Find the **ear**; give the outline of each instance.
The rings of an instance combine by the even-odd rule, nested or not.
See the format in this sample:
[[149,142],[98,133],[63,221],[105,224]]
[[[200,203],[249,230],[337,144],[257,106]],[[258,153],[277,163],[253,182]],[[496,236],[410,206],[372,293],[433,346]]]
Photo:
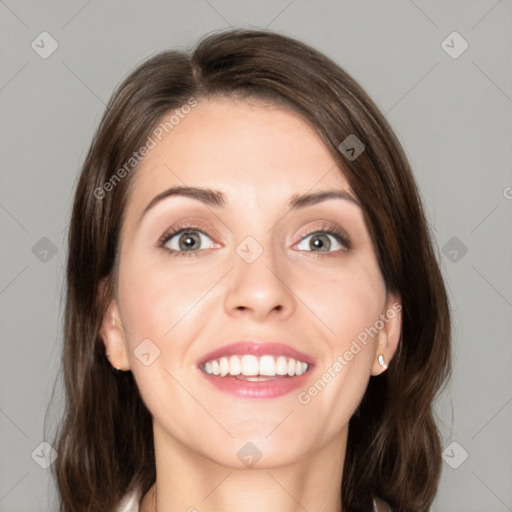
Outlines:
[[[126,371],[131,369],[128,353],[128,345],[123,327],[121,321],[119,306],[116,300],[112,299],[106,308],[103,316],[99,334],[105,346],[105,353],[111,365],[116,369]],[[105,278],[99,285],[99,292],[100,296],[104,297],[107,291],[107,282]]]
[[[400,341],[402,328],[402,307],[400,298],[394,294],[390,294],[383,310],[379,318],[383,325],[379,331],[377,337],[377,342],[375,360],[372,369],[372,375],[378,375],[386,371],[398,347]],[[378,326],[382,325],[377,321],[378,322]]]

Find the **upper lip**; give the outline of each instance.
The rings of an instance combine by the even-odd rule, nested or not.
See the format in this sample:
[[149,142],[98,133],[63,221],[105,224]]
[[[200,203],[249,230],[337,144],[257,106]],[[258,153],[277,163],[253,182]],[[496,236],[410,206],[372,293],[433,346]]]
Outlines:
[[313,358],[288,345],[282,343],[259,341],[239,341],[221,347],[210,352],[201,358],[198,362],[199,367],[208,361],[220,358],[224,356],[252,354],[256,356],[271,355],[289,357],[312,365],[316,362]]

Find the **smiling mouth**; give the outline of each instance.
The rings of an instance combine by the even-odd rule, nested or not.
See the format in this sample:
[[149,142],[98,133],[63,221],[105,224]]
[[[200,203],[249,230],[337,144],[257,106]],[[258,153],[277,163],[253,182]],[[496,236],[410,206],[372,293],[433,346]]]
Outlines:
[[207,361],[200,366],[201,370],[211,376],[226,377],[233,377],[239,380],[254,382],[274,380],[292,377],[301,375],[307,372],[311,366],[307,363],[290,357],[269,355],[256,356],[251,354],[239,355],[225,356]]

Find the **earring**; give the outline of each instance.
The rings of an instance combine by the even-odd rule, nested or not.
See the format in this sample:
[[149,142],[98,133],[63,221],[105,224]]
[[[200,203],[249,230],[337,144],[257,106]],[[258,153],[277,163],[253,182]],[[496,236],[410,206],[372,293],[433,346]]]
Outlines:
[[385,369],[387,369],[388,366],[386,364],[384,360],[384,358],[382,354],[381,353],[378,357],[378,361],[381,366]]
[[[106,356],[110,363],[110,354],[108,353],[106,353]],[[119,372],[120,371],[120,367],[118,366],[113,368]]]

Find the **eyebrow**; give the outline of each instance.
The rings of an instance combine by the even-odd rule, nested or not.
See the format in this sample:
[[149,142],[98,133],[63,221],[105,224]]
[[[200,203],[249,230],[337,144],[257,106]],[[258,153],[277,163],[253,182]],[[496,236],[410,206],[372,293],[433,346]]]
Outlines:
[[[144,209],[139,219],[139,224],[147,212],[164,199],[174,196],[189,197],[197,200],[208,206],[215,207],[223,207],[227,204],[224,194],[219,191],[207,188],[186,186],[176,186],[168,189],[155,196]],[[314,193],[308,193],[300,195],[294,194],[288,204],[289,210],[294,210],[317,204],[326,200],[333,199],[340,199],[349,201],[361,208],[360,202],[347,192],[339,190],[332,190]]]

